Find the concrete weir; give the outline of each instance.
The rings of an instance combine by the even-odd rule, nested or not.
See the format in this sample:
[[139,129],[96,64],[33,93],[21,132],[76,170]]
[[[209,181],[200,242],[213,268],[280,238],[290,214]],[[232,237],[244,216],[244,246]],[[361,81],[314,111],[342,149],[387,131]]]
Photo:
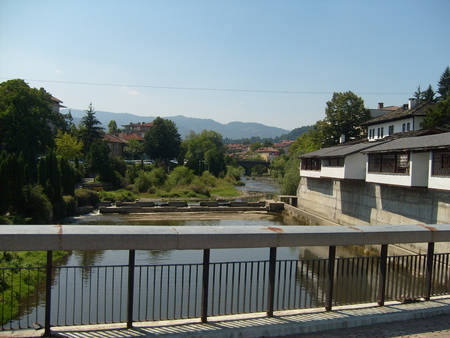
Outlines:
[[99,212],[104,214],[109,213],[127,214],[134,213],[150,213],[173,212],[234,212],[257,211],[278,212],[284,210],[284,203],[270,200],[256,202],[236,201],[221,203],[217,201],[203,201],[196,204],[189,204],[184,201],[171,201],[164,203],[156,203],[152,201],[121,202],[117,202],[116,205],[99,205]]

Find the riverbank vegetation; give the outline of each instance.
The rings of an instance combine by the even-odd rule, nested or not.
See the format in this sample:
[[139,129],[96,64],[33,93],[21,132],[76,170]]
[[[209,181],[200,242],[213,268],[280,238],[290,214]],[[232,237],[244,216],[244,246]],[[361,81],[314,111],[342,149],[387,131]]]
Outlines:
[[[45,267],[47,258],[46,252],[31,251],[21,252],[4,251],[0,253],[0,290],[2,311],[0,313],[0,324],[6,324],[10,319],[15,318],[20,314],[20,304],[21,300],[34,292],[41,286],[45,285],[46,275]],[[54,264],[61,261],[68,253],[64,251],[53,251],[52,259]]]

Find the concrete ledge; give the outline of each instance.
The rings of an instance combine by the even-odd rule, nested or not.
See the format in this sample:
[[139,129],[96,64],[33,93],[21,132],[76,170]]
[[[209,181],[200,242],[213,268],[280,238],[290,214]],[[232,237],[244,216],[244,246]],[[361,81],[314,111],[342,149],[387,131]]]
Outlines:
[[[135,226],[101,226],[67,225],[5,225],[0,227],[0,251],[83,250],[171,250],[237,248],[317,246],[377,245],[384,244],[450,242],[450,225],[409,225],[387,226],[284,226],[273,227],[257,226],[247,226],[243,220],[241,226],[212,226],[208,227],[198,226],[153,226],[149,227]],[[162,210],[166,208],[151,208],[155,210]]]

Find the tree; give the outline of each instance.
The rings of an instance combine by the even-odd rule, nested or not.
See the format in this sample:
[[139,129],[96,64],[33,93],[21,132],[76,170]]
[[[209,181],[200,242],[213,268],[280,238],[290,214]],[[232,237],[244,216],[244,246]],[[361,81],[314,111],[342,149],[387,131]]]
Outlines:
[[420,125],[423,129],[431,129],[437,127],[441,127],[450,129],[450,96],[447,99],[439,102],[433,107],[428,110],[426,115]]
[[262,147],[263,147],[263,144],[259,141],[257,141],[253,143],[250,146],[250,151],[253,152],[257,150]]
[[140,141],[137,139],[132,139],[128,140],[124,148],[124,152],[133,160],[142,156],[144,152],[144,144]]
[[108,125],[108,132],[109,134],[120,133],[122,132],[122,130],[118,128],[117,124],[115,120],[111,120]]
[[157,117],[153,122],[153,124],[144,136],[145,140],[144,147],[146,154],[153,160],[161,162],[164,162],[166,166],[170,160],[176,158],[180,151],[181,137],[174,122],[170,120]]
[[79,130],[79,134],[83,142],[84,148],[84,153],[85,155],[90,151],[91,146],[94,142],[99,141],[103,139],[103,128],[99,127],[101,123],[95,116],[95,112],[94,108],[91,102],[86,110],[86,114],[81,120],[80,128]]
[[25,163],[29,165],[33,173],[36,169],[38,156],[45,154],[48,148],[54,148],[54,142],[51,124],[57,127],[64,127],[65,123],[62,115],[53,111],[51,107],[52,102],[51,95],[43,89],[30,88],[23,80],[17,79],[7,81],[0,84],[0,151],[5,150],[9,153],[23,154]]
[[333,93],[332,99],[326,103],[326,107],[325,111],[326,115],[324,123],[320,125],[320,129],[322,129],[323,137],[322,147],[328,147],[339,143],[341,135],[344,135],[346,141],[358,139],[365,137],[365,131],[360,127],[364,122],[368,121],[371,117],[369,109],[364,108],[364,101],[359,97],[350,91],[342,93]]
[[91,146],[86,156],[86,167],[87,171],[95,174],[99,173],[99,181],[110,181],[112,173],[109,156],[110,149],[106,143],[101,140],[96,140]]
[[442,101],[447,99],[450,95],[450,67],[447,66],[445,70],[441,76],[439,81],[438,83],[438,87],[437,91],[440,95],[440,96],[439,100]]
[[59,131],[55,138],[56,147],[56,154],[65,158],[69,160],[73,160],[79,157],[81,157],[82,153],[83,146],[83,142],[76,137],[66,132]]
[[422,102],[427,102],[427,101],[431,102],[435,101],[435,92],[430,84],[427,89],[423,92],[422,98]]
[[417,104],[420,104],[422,102],[423,96],[423,92],[421,90],[421,86],[419,85],[416,92],[414,93],[414,97],[416,101]]

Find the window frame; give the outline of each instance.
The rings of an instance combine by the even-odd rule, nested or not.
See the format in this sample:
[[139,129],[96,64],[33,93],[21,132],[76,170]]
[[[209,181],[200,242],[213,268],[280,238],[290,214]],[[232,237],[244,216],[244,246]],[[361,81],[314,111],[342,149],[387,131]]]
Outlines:
[[397,174],[410,175],[410,152],[390,152],[388,153],[378,153],[368,154],[368,167],[367,169],[368,173],[372,173],[391,174]]

